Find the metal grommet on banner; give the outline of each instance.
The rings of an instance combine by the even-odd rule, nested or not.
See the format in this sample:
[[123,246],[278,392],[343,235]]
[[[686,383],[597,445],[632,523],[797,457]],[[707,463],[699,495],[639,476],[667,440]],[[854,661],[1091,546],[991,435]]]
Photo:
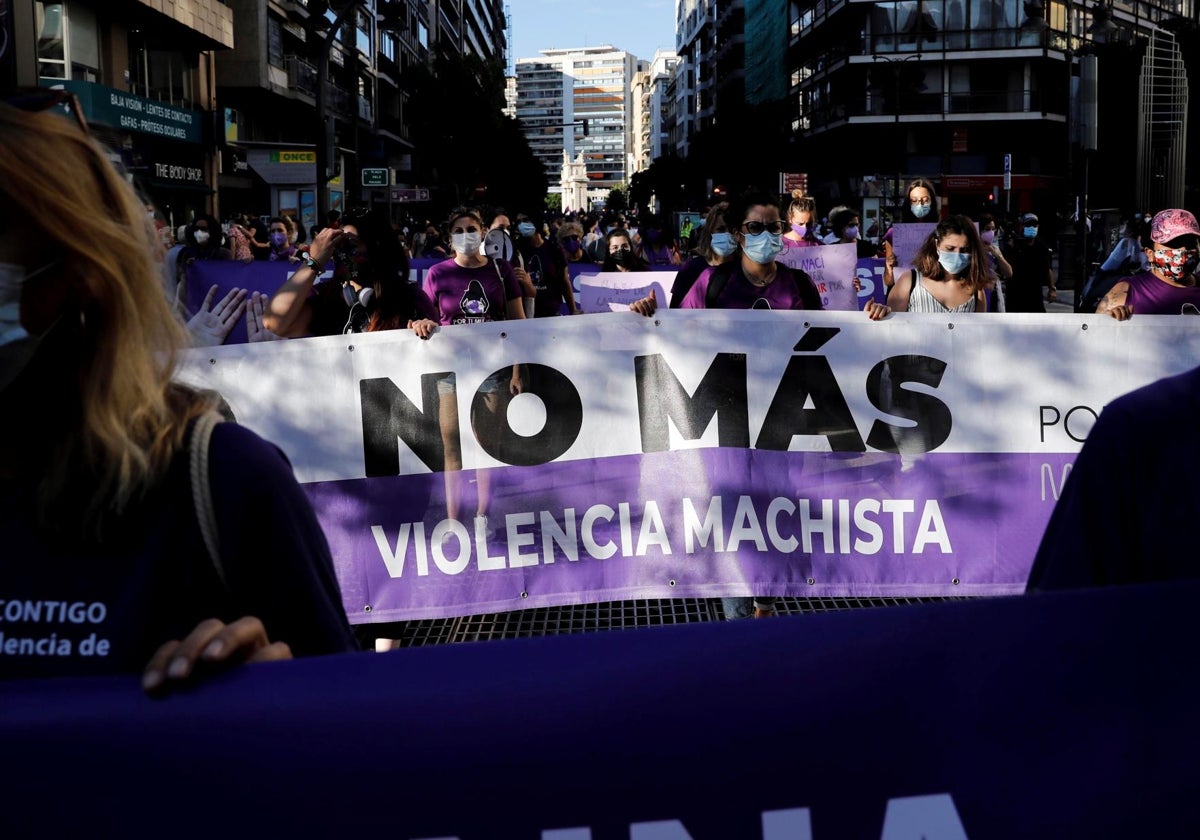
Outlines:
[[808,585],[813,586],[811,585],[815,585],[815,579],[810,577],[807,580]]
[[507,332],[503,330],[500,334],[501,339],[506,339],[507,337]]
[[347,349],[348,349],[349,352],[354,352],[355,348],[355,346],[353,345],[349,345]]
[[372,606],[370,605],[365,605],[363,609],[364,611],[368,613],[372,611]]
[[952,579],[952,584],[956,586],[960,584],[960,579],[956,577]]
[[524,599],[528,598],[528,594],[525,590],[520,593],[520,598]]
[[807,328],[810,327],[810,322],[806,321],[804,322],[803,323],[803,327]]
[[1087,325],[1086,323],[1082,325],[1082,330],[1086,331],[1088,328],[1088,323]]
[[215,366],[216,362],[215,358],[210,358],[209,360],[209,364]]
[[953,323],[948,324],[948,330],[953,330],[955,326]]
[[669,586],[671,587],[675,587],[676,585],[676,581],[672,579],[673,580],[669,580]]
[[661,326],[661,321],[656,319],[654,322],[654,325],[657,326]]

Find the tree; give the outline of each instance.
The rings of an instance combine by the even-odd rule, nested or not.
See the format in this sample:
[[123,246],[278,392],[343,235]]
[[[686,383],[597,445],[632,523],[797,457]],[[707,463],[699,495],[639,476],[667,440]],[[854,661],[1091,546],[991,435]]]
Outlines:
[[623,187],[616,187],[611,189],[606,202],[606,210],[613,212],[620,212],[628,209],[629,206],[627,190]]
[[545,209],[549,215],[558,214],[562,212],[562,193],[547,193],[545,199]]
[[436,214],[459,204],[502,204],[512,207],[541,208],[547,189],[546,173],[528,145],[517,121],[503,115],[504,74],[500,62],[488,62],[476,56],[463,56],[440,51],[429,66],[419,62],[409,66],[400,77],[400,85],[405,94],[414,150],[414,177],[431,185]]

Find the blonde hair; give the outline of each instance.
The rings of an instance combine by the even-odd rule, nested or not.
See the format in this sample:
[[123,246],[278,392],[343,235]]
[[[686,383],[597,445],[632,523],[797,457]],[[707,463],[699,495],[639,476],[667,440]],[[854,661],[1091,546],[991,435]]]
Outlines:
[[[45,524],[70,525],[96,537],[106,516],[121,513],[162,479],[185,436],[188,421],[213,406],[213,399],[172,383],[178,351],[188,344],[187,333],[164,296],[155,257],[156,237],[142,200],[110,164],[102,147],[69,121],[52,112],[30,113],[0,104],[0,130],[4,151],[0,156],[0,192],[9,213],[20,207],[20,225],[42,258],[53,259],[51,270],[68,289],[61,315],[64,324],[78,331],[65,382],[42,383],[42,387],[63,389],[72,416],[62,419],[62,433],[50,446],[49,463],[38,484],[38,505]],[[86,481],[80,505],[66,510],[59,502],[81,492],[80,481]]]

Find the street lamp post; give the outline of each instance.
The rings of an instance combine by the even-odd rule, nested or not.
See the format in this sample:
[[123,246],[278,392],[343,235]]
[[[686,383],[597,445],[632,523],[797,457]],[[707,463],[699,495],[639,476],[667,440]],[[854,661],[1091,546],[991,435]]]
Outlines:
[[[892,195],[894,203],[893,212],[895,214],[902,210],[903,203],[902,199],[904,175],[902,170],[903,154],[902,148],[904,137],[900,119],[901,69],[899,65],[894,68],[895,84],[895,97],[893,104],[896,139],[896,187]],[[886,63],[900,65],[906,62],[915,60],[919,61],[923,55],[919,52],[902,56],[889,56],[876,53],[872,54],[872,62],[882,61]]]
[[320,133],[315,155],[316,181],[316,206],[319,214],[328,212],[329,196],[328,182],[333,175],[331,166],[333,137],[333,131],[329,121],[326,101],[329,78],[329,64],[334,41],[349,17],[365,0],[350,0],[340,9],[331,24],[325,16],[330,4],[324,0],[308,5],[312,16],[309,31],[313,37],[319,37],[316,103],[317,117],[320,128]]

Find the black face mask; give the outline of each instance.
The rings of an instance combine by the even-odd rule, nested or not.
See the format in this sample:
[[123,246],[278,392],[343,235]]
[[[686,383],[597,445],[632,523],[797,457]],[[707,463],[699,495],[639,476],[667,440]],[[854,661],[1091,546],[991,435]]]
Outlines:
[[630,251],[626,250],[620,250],[608,253],[610,257],[616,264],[624,264],[628,257]]

